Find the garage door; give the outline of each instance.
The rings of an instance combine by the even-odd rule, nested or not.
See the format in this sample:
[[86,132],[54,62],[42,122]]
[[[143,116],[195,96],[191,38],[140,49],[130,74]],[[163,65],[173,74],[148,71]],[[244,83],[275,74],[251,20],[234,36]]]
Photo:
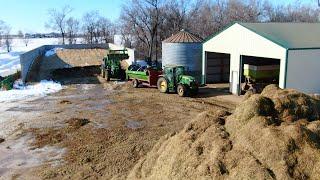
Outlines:
[[220,83],[229,82],[230,74],[230,54],[206,52],[207,64],[206,79],[206,83]]

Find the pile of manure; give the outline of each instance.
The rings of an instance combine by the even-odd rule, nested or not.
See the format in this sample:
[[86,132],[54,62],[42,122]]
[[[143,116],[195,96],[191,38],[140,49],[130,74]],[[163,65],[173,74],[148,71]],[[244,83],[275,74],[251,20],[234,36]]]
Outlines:
[[223,111],[211,112],[207,111],[200,114],[188,124],[184,128],[181,132],[163,137],[146,156],[139,160],[129,174],[128,179],[242,179],[305,179],[309,178],[314,179],[320,177],[320,140],[319,101],[305,94],[292,90],[282,90],[272,86],[267,86],[261,95],[251,95],[236,108],[235,112],[231,115]]

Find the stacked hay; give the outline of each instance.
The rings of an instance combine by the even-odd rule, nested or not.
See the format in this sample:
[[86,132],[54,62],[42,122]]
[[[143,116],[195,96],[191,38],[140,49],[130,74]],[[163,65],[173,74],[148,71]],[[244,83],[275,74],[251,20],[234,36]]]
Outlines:
[[211,179],[303,179],[309,178],[314,179],[320,178],[320,127],[318,101],[309,96],[293,90],[282,90],[268,85],[261,95],[252,95],[237,108],[233,114],[224,119],[227,113],[223,112],[204,112],[186,126],[183,131],[175,135],[164,137],[153,149],[147,156],[140,160],[131,172],[128,179],[194,179],[198,178]]

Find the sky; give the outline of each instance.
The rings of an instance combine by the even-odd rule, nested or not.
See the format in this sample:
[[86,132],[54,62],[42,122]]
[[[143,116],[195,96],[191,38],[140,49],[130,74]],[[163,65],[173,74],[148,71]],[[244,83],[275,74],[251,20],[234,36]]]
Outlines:
[[[41,33],[46,32],[51,32],[50,29],[45,28],[45,23],[47,22],[48,14],[48,9],[53,8],[59,9],[66,5],[70,5],[73,9],[72,16],[79,18],[81,18],[84,13],[94,10],[98,10],[102,16],[108,17],[110,20],[115,21],[117,20],[120,14],[122,5],[129,0],[0,0],[0,20],[2,20],[9,24],[12,28],[12,33],[14,34],[21,30],[26,33],[39,32]],[[276,4],[294,3],[297,0],[269,0]],[[301,3],[305,3],[317,5],[317,0],[300,0]]]

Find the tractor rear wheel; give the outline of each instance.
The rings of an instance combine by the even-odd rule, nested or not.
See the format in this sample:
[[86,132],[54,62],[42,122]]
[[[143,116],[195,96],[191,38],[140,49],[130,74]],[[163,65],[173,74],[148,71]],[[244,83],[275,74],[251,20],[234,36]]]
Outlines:
[[180,84],[177,86],[177,92],[180,97],[185,97],[187,94],[187,89],[184,85]]
[[199,90],[199,88],[195,88],[197,89],[192,89],[194,90],[190,91],[190,96],[194,96],[198,94]]
[[123,81],[126,79],[126,74],[125,70],[121,70],[120,73],[120,80]]
[[139,84],[139,81],[137,79],[133,79],[132,82],[132,84],[134,88],[138,88]]
[[101,67],[101,74],[102,78],[105,78],[105,71],[103,67]]
[[109,70],[106,70],[105,73],[105,79],[108,81],[110,81],[110,74]]
[[157,82],[157,87],[161,93],[167,93],[168,91],[168,84],[167,80],[163,77],[160,77]]

